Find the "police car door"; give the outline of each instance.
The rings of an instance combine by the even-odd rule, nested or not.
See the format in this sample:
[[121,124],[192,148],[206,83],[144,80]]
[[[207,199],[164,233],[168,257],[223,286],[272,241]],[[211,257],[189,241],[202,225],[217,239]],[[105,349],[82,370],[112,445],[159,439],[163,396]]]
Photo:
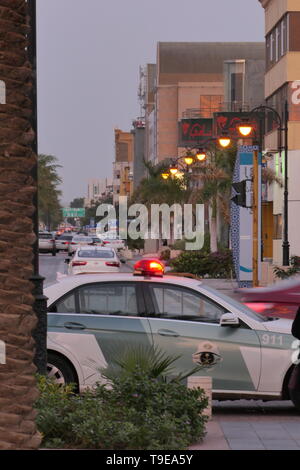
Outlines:
[[258,388],[261,366],[261,352],[259,339],[257,333],[241,322],[239,328],[221,327],[219,323],[221,315],[227,311],[223,306],[194,290],[176,285],[154,282],[146,285],[148,299],[147,303],[149,307],[148,315],[153,336],[154,344],[170,355],[178,355],[182,356],[175,363],[177,373],[190,371],[195,365],[199,364],[205,367],[196,375],[213,376],[213,389],[223,391],[254,391]]
[[148,320],[140,315],[144,313],[143,298],[139,291],[139,283],[131,282],[98,282],[96,283],[84,284],[57,301],[51,306],[48,321],[48,330],[53,341],[60,344],[76,358],[82,368],[86,370],[85,377],[94,370],[100,373],[100,369],[106,367],[113,359],[122,357],[125,350],[136,345],[152,346],[152,337]]

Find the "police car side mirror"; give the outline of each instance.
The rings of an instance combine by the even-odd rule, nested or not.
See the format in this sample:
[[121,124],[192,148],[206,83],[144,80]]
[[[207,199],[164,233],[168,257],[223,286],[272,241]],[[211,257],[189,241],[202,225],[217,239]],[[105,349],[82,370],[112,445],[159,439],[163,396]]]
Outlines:
[[227,326],[234,327],[239,327],[240,325],[240,321],[237,315],[229,312],[225,313],[220,317],[220,326],[223,327]]

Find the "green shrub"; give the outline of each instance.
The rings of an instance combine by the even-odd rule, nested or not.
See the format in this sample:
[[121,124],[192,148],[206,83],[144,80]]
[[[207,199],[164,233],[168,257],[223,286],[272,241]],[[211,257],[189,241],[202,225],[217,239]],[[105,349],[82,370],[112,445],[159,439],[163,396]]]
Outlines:
[[208,254],[201,251],[186,251],[182,253],[175,259],[171,260],[170,265],[176,272],[189,273],[202,277],[207,276],[214,278],[227,278],[232,276],[233,269],[232,255],[230,249],[222,252],[208,253]]
[[282,279],[286,279],[292,276],[296,275],[300,273],[300,257],[296,256],[292,256],[290,259],[290,265],[291,266],[286,269],[281,268],[277,266],[273,267],[273,271],[277,278]]
[[[37,412],[37,426],[43,437],[43,446],[49,448],[71,448],[129,450],[171,450],[184,449],[205,435],[205,426],[207,419],[202,413],[209,403],[202,389],[189,389],[180,382],[184,375],[167,381],[167,376],[172,370],[172,365],[178,358],[171,358],[152,348],[152,352],[140,349],[134,351],[130,349],[117,364],[118,370],[114,367],[107,370],[109,381],[106,385],[100,384],[93,390],[86,391],[79,396],[74,394],[71,386],[63,387],[54,384],[42,377],[39,382],[40,396],[36,404]],[[184,376],[188,376],[200,368],[197,367]]]

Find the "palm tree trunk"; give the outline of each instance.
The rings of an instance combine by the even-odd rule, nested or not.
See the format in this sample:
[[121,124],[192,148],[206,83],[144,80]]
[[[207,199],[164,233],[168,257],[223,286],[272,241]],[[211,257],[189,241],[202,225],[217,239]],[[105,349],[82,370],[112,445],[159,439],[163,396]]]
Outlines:
[[31,84],[31,70],[26,51],[28,27],[27,22],[27,4],[25,0],[0,0],[0,33],[1,43],[0,66],[0,80],[4,80],[6,87],[6,104],[0,104],[0,193],[1,197],[0,216],[0,250],[1,254],[0,277],[0,339],[6,342],[6,364],[0,364],[0,449],[36,449],[41,441],[36,429],[33,405],[38,395],[35,377],[35,368],[33,364],[34,344],[31,333],[36,324],[36,317],[32,309],[33,297],[31,293],[33,286],[29,279],[32,274],[32,247],[34,237],[31,217],[34,211],[32,202],[35,189],[30,173],[36,159],[31,148],[33,134],[30,122],[32,104],[29,97]]

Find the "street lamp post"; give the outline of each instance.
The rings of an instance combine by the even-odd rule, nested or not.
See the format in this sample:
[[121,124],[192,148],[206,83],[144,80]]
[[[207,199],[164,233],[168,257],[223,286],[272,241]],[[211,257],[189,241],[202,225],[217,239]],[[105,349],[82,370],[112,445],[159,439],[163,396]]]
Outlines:
[[33,201],[35,211],[32,217],[35,240],[33,247],[33,274],[31,280],[34,286],[33,291],[34,301],[33,308],[37,316],[37,325],[33,333],[33,337],[36,344],[36,349],[34,361],[37,368],[37,372],[46,376],[47,362],[46,342],[47,332],[47,298],[43,293],[43,283],[44,279],[39,272],[39,256],[38,235],[39,229],[38,206],[38,136],[37,113],[37,52],[36,29],[36,0],[27,0],[29,28],[30,26],[28,54],[32,69],[32,90],[31,94],[32,106],[32,112],[31,123],[34,135],[32,146],[33,151],[36,156],[36,163],[32,171],[32,178],[36,189]]
[[[284,115],[284,125],[281,117],[277,111],[273,108],[269,106],[262,105],[257,107],[250,111],[249,115],[253,115],[261,111],[265,113],[269,111],[273,113],[276,118],[279,128],[278,150],[281,156],[284,149],[284,173],[284,206],[283,210],[284,222],[283,231],[282,254],[282,260],[283,266],[289,266],[289,251],[290,245],[288,239],[288,120],[289,116],[288,111],[288,104],[286,100],[285,104]],[[251,134],[253,128],[246,123],[244,123],[240,128],[240,133],[245,137]],[[259,145],[261,151],[262,149],[261,123],[260,125],[260,134]],[[284,133],[284,147],[282,144],[282,133]],[[244,128],[245,132],[241,132],[241,128]],[[245,134],[246,128],[249,130]]]

